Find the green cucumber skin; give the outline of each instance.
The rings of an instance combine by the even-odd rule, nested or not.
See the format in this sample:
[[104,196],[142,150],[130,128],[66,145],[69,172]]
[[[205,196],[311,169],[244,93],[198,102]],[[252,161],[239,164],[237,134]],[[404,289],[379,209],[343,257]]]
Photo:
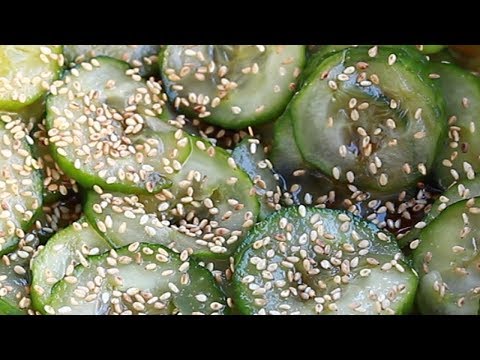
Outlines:
[[0,315],[26,315],[24,311],[20,310],[19,308],[0,298]]
[[[387,56],[391,53],[397,54],[396,64],[400,64],[410,74],[415,74],[419,82],[429,93],[423,99],[424,106],[428,106],[431,112],[430,120],[428,118],[428,128],[431,133],[428,139],[433,149],[424,162],[428,170],[432,165],[434,156],[446,135],[444,103],[443,98],[434,83],[428,77],[427,61],[423,62],[409,56],[409,51],[385,46],[378,49],[379,56]],[[319,169],[327,175],[331,175],[332,168],[323,162],[321,158],[316,157],[316,163],[312,164],[311,153],[306,154],[305,146],[303,139],[305,135],[298,118],[302,112],[300,108],[303,104],[301,99],[306,96],[308,90],[316,84],[324,67],[339,63],[343,64],[347,61],[352,63],[358,59],[369,61],[366,51],[367,47],[349,48],[340,52],[336,52],[326,58],[305,83],[302,88],[294,97],[289,106],[293,119],[294,131],[296,142],[303,157],[314,169],[318,164],[322,165]],[[375,192],[395,192],[409,184],[411,185],[423,177],[411,164],[413,170],[408,176],[397,171],[398,176],[403,176],[402,181],[395,181],[387,187],[372,183],[371,176],[361,173],[355,184],[362,186],[367,190]],[[417,55],[422,59],[422,55]],[[350,170],[347,168],[342,171]]]
[[[283,101],[278,103],[274,106],[268,108],[258,114],[254,114],[247,117],[238,118],[230,112],[220,110],[220,107],[212,110],[212,114],[208,118],[202,119],[212,124],[233,130],[239,130],[247,128],[249,126],[258,126],[269,122],[275,119],[282,114],[294,94],[293,90],[290,95],[285,97]],[[161,69],[162,79],[165,85],[165,89],[170,100],[172,101],[177,97],[177,93],[171,89],[172,83],[164,73],[163,69],[168,68],[169,45],[164,50],[160,52],[160,58],[164,60],[161,64]],[[182,113],[191,118],[197,118],[198,114],[189,107],[181,106],[180,108]],[[304,46],[302,51],[299,55],[298,61],[300,70],[302,69],[306,61],[306,50]],[[218,115],[215,115],[214,112],[222,112]]]

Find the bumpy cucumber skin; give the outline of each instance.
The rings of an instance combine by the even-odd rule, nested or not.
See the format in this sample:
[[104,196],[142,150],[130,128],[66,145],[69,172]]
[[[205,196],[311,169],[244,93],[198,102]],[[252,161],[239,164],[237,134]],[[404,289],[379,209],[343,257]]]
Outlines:
[[[416,61],[424,57],[416,50],[417,57],[408,56],[412,50],[407,51],[401,48],[392,48],[385,46],[378,49],[378,53],[387,56],[392,53],[397,54],[396,64],[400,63],[406,71],[415,75],[425,89],[429,90],[428,96],[424,96],[423,101],[431,109],[432,115],[427,124],[430,134],[427,138],[434,149],[428,153],[424,164],[429,171],[434,160],[434,156],[438,151],[441,143],[446,136],[447,129],[445,120],[445,103],[438,88],[428,77],[427,61]],[[348,48],[340,52],[335,52],[323,60],[304,84],[302,88],[294,97],[289,105],[290,113],[292,114],[295,139],[302,156],[313,168],[317,168],[327,175],[331,175],[332,168],[323,161],[318,153],[314,154],[302,139],[305,134],[298,117],[301,112],[299,108],[302,103],[303,97],[308,95],[309,87],[314,87],[324,69],[322,66],[331,66],[338,63],[344,63],[348,60],[352,63],[357,59],[365,58],[368,62],[367,50],[366,46],[356,48]],[[364,190],[375,192],[394,193],[405,188],[405,185],[412,185],[424,176],[412,164],[413,170],[407,175],[401,171],[396,173],[396,177],[400,177],[401,181],[390,181],[388,186],[381,186],[378,181],[372,182],[370,173],[367,177],[363,172],[356,179],[355,184],[360,186]]]
[[[220,109],[232,106],[229,101],[223,106],[211,110],[212,114],[203,120],[214,125],[220,126],[227,129],[236,130],[240,130],[250,126],[257,126],[266,123],[275,119],[282,114],[295,92],[291,91],[291,95],[285,96],[283,101],[276,103],[274,106],[268,107],[264,110],[258,113],[252,114],[247,117],[243,115],[239,117],[235,115],[230,111],[225,111]],[[162,78],[165,85],[165,90],[170,100],[173,101],[177,96],[176,92],[171,90],[172,83],[165,74],[163,70],[168,68],[169,46],[166,46],[160,53],[159,57],[163,61],[159,61]],[[191,118],[197,118],[198,114],[189,107],[181,106],[180,109],[186,115]],[[303,50],[299,55],[298,61],[300,70],[303,68],[306,60],[306,49],[303,45]],[[221,111],[219,115],[214,114]]]
[[[26,107],[34,103],[42,97],[48,90],[42,90],[44,91],[39,91],[37,95],[32,97],[28,98],[26,102],[22,103],[18,101],[4,100],[0,100],[0,109],[6,111],[20,111]],[[60,66],[56,66],[54,70],[54,75],[51,81],[54,81],[58,79],[64,68]],[[63,54],[63,45],[57,45],[51,50],[57,54]]]
[[[254,315],[258,309],[251,302],[251,298],[245,290],[244,285],[241,281],[244,275],[242,267],[247,267],[249,259],[245,254],[251,249],[254,242],[264,237],[273,235],[272,230],[272,224],[278,225],[280,218],[285,217],[296,226],[302,226],[306,228],[311,226],[308,213],[311,211],[331,217],[328,221],[334,218],[336,222],[339,214],[351,214],[345,211],[316,208],[307,211],[307,216],[301,217],[297,207],[290,207],[274,213],[251,229],[247,237],[237,249],[234,255],[236,272],[235,270],[232,281],[233,294],[235,302],[235,309],[245,315]],[[410,274],[409,283],[411,288],[397,309],[396,314],[401,315],[411,313],[414,305],[415,298],[415,294],[418,284],[418,276],[410,267],[406,262],[400,260],[400,262]],[[390,236],[390,242],[376,241],[370,249],[374,254],[383,255],[391,255],[397,253],[401,253],[393,236]],[[364,227],[365,231],[371,232],[372,236],[381,231],[377,226],[356,216],[351,216],[352,228]],[[329,230],[329,225],[324,227]],[[292,219],[297,219],[293,223]]]
[[[149,192],[142,183],[136,184],[127,184],[118,182],[113,184],[109,184],[103,179],[98,176],[87,173],[75,168],[73,162],[65,157],[58,154],[54,143],[49,144],[50,153],[66,175],[70,177],[86,188],[93,188],[94,184],[110,191],[137,194],[151,194],[172,186],[172,182],[160,175],[157,178],[152,192]],[[53,126],[53,121],[55,117],[55,114],[48,110],[55,95],[50,94],[46,100],[47,115],[46,120],[47,129],[51,129]],[[98,56],[96,59],[113,63],[118,67],[126,71],[129,69],[129,64],[123,61],[113,58],[105,56]],[[65,71],[62,73],[62,78],[72,70]],[[76,65],[74,69],[80,69],[82,65]]]

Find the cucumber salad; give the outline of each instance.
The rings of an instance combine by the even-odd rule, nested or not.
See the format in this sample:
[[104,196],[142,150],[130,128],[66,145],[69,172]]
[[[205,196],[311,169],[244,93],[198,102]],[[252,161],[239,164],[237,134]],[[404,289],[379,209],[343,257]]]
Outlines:
[[480,46],[407,45],[0,45],[0,315],[407,315],[411,314],[480,315],[480,166],[480,98]]

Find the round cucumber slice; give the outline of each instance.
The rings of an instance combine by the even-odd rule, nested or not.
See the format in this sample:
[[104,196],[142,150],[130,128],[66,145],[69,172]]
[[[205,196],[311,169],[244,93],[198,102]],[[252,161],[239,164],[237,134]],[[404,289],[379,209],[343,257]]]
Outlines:
[[336,180],[346,183],[349,176],[354,178],[353,183],[365,191],[393,194],[409,188],[429,173],[440,142],[445,137],[444,102],[429,76],[426,66],[415,58],[410,57],[408,52],[398,48],[380,47],[366,48],[360,47],[347,49],[327,57],[318,67],[315,73],[295,97],[289,107],[296,142],[304,159],[310,164]]
[[274,120],[282,113],[296,90],[296,82],[305,61],[305,47],[297,45],[168,45],[163,53],[162,76],[169,98],[180,111],[191,117],[197,117],[209,123],[221,126],[228,129],[240,129]]
[[88,189],[96,185],[111,191],[122,191],[128,193],[154,193],[172,184],[166,177],[177,171],[173,166],[164,163],[175,163],[177,168],[188,158],[191,150],[189,140],[177,136],[174,129],[155,116],[162,114],[164,105],[160,85],[152,80],[145,82],[129,68],[128,64],[112,58],[98,57],[65,73],[61,82],[47,99],[47,117],[46,122],[52,156],[66,174]]
[[235,292],[235,305],[244,314],[396,314],[408,313],[411,309],[418,280],[414,271],[406,264],[393,236],[381,231],[374,225],[346,212],[300,206],[281,210],[255,226],[238,250],[235,257],[235,270],[233,280]]

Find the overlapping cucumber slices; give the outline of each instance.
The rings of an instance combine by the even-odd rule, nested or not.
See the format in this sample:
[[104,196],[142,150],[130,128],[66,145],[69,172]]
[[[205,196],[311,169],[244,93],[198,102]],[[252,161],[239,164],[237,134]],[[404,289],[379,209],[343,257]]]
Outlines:
[[33,274],[32,299],[37,309],[45,314],[97,315],[120,314],[221,314],[227,305],[223,295],[216,285],[211,273],[186,256],[177,254],[160,245],[134,243],[118,250],[113,250],[105,241],[87,222],[81,220],[54,236],[33,260],[32,267]]
[[199,118],[209,123],[221,126],[227,129],[240,129],[252,125],[256,125],[276,119],[283,111],[296,90],[296,84],[305,60],[305,47],[297,45],[168,45],[164,51],[161,61],[161,74],[170,100],[178,110],[193,118]]
[[[179,252],[187,251],[203,258],[224,258],[231,254],[245,234],[255,224],[259,210],[259,205],[252,182],[246,173],[240,169],[225,150],[215,147],[204,140],[183,134],[185,140],[192,141],[192,152],[177,174],[171,178],[173,186],[154,195],[143,195],[135,196],[117,193],[106,193],[102,191],[89,192],[85,206],[86,216],[116,248],[137,241],[162,244]],[[177,130],[177,135],[183,131]]]
[[345,183],[351,183],[373,193],[394,194],[409,188],[429,173],[441,141],[445,137],[444,102],[440,93],[433,83],[422,55],[412,56],[411,51],[395,47],[360,46],[335,52],[320,62],[288,107],[293,127],[296,143],[304,160],[313,167],[336,180]]
[[420,284],[416,299],[421,313],[428,314],[464,314],[477,315],[480,310],[480,244],[478,240],[480,231],[480,185],[478,180],[466,180],[453,186],[441,196],[433,206],[431,212],[412,234],[406,235],[412,238],[409,248],[414,249],[413,255],[414,265],[420,276]]
[[255,226],[238,250],[235,257],[235,270],[233,280],[235,291],[235,306],[244,314],[393,314],[408,313],[411,309],[418,280],[415,272],[406,264],[393,236],[381,231],[374,225],[346,212],[335,210],[307,208],[302,205],[281,210]]

